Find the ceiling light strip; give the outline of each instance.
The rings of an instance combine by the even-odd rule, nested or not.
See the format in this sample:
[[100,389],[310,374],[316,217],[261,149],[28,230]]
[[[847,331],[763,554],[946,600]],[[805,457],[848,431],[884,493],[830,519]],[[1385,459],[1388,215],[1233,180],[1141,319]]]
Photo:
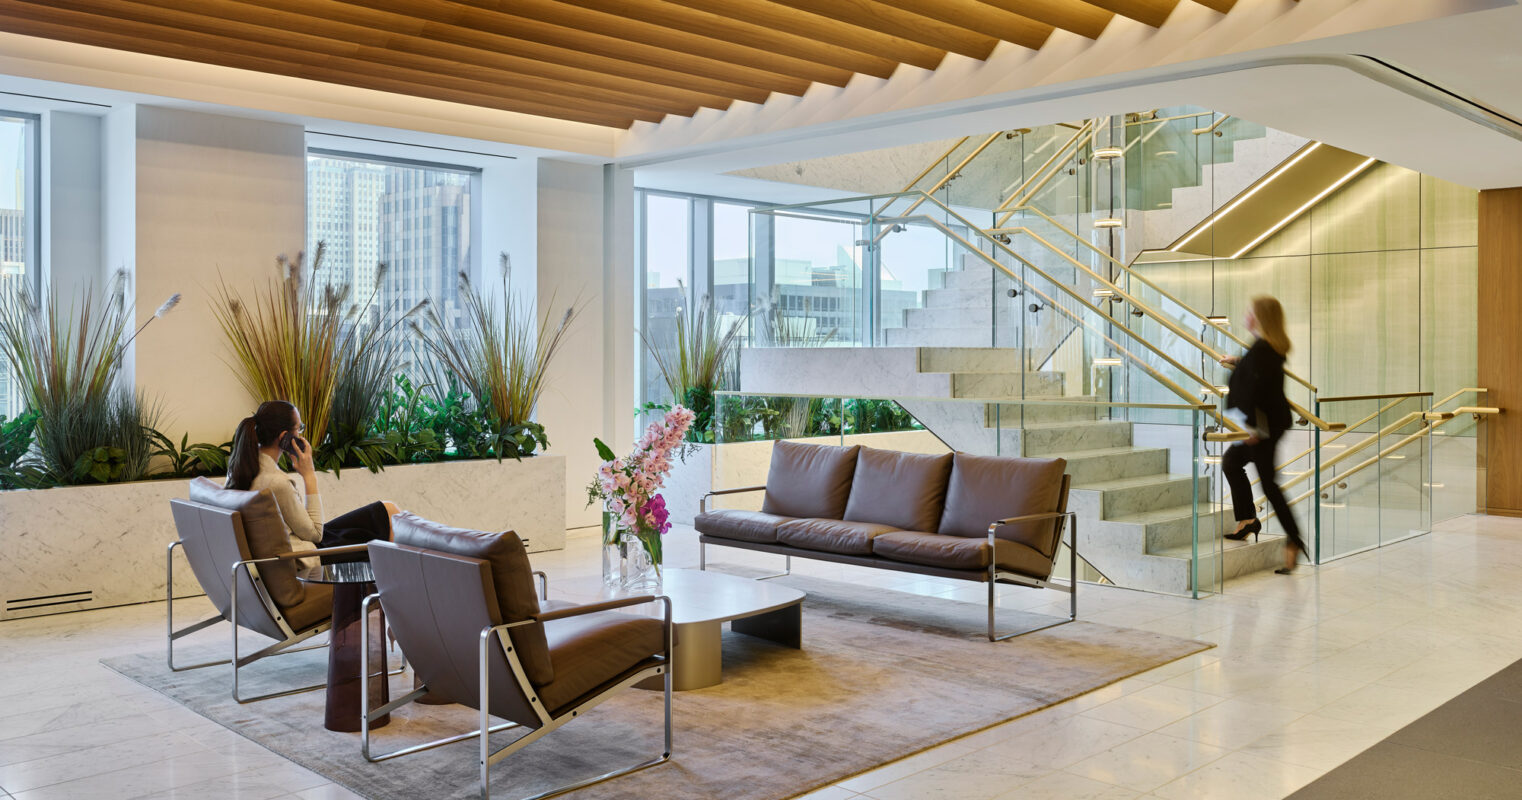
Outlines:
[[1265,231],[1231,256],[1232,260],[1238,258],[1287,225],[1307,210],[1370,166],[1375,163],[1377,159],[1370,157],[1274,225]]
[[1255,185],[1251,187],[1230,204],[1214,214],[1192,232],[1169,249],[1176,252],[1243,203],[1321,146],[1321,142],[1315,142],[1276,169]]

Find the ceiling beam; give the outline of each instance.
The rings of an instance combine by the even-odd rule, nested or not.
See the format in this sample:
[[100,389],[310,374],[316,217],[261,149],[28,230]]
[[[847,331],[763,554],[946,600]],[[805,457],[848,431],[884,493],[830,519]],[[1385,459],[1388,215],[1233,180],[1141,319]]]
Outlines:
[[1052,25],[1034,20],[1029,17],[974,0],[893,0],[895,7],[929,19],[1032,49],[1039,49],[1054,30]]
[[1194,0],[1194,2],[1207,7],[1224,14],[1232,10],[1237,0]]
[[369,89],[618,128],[626,128],[636,120],[631,116],[617,114],[597,104],[563,101],[550,104],[513,97],[494,96],[378,75],[366,63],[364,72],[353,72],[335,67],[317,67],[284,58],[285,52],[277,48],[259,47],[256,53],[247,53],[247,44],[232,38],[180,31],[147,24],[99,17],[69,10],[11,0],[0,0],[0,19],[8,32],[112,49]]
[[818,15],[765,0],[668,0],[672,3],[744,23],[782,31],[855,52],[875,54],[927,70],[935,70],[946,54],[945,49],[933,47],[913,40],[862,28],[828,17]]
[[690,116],[703,105],[691,97],[655,96],[636,89],[617,91],[520,74],[493,64],[489,53],[302,15],[235,0],[200,0],[190,7],[176,0],[54,0],[54,6],[214,35],[226,35],[233,24],[235,37],[296,49],[295,57],[300,61],[304,51],[373,62],[400,78],[397,68],[423,74],[410,76],[423,82],[465,79],[480,83],[469,90],[491,89],[486,93],[507,96],[519,91],[525,99],[572,98],[622,108]]
[[1089,4],[1137,21],[1155,28],[1161,26],[1180,0],[1083,0]]
[[1105,10],[1081,0],[979,0],[988,5],[1040,21],[1061,29],[1092,39],[1099,36],[1114,16],[1114,12]]
[[574,0],[579,6],[630,19],[640,19],[675,30],[748,47],[765,50],[880,78],[888,78],[899,65],[899,60],[878,54],[847,49],[839,44],[830,44],[786,31],[734,19],[702,9],[688,7],[664,0]]
[[553,0],[456,0],[486,10],[560,27],[708,59],[727,64],[738,64],[812,82],[844,87],[855,71],[824,63],[802,59],[769,50],[723,41],[652,23],[642,15],[626,17]]
[[773,0],[775,3],[829,18],[864,29],[887,34],[980,60],[986,59],[998,43],[998,38],[957,25],[938,21],[874,0]]
[[[532,56],[547,48],[516,49],[514,41],[471,30],[443,26],[388,12],[368,9],[332,0],[232,0],[240,4],[288,12],[303,25],[342,25],[349,36],[377,37],[396,50],[489,66],[509,75],[523,75],[621,94],[650,97],[669,102],[722,109],[729,107],[737,96],[677,87],[669,84],[644,81],[618,74],[551,63]],[[745,96],[765,100],[765,92],[744,88]]]
[[733,85],[771,92],[800,95],[810,87],[810,81],[763,70],[582,31],[445,0],[345,0],[446,25],[471,28],[507,38],[540,45],[558,50],[560,62],[575,65],[612,61],[623,62],[625,70],[644,68],[714,79]]

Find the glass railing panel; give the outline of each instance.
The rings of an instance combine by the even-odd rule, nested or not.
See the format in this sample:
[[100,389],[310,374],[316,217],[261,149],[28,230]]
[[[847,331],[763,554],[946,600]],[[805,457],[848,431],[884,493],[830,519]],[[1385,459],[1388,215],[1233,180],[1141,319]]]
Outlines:
[[1430,492],[1430,448],[1429,421],[1423,417],[1430,409],[1432,399],[1429,394],[1404,399],[1398,404],[1382,413],[1377,469],[1380,501],[1379,539],[1381,546],[1430,531],[1431,525]]
[[[1485,416],[1473,413],[1461,413],[1437,425],[1433,428],[1429,455],[1431,466],[1428,486],[1431,491],[1432,522],[1436,524],[1452,518],[1485,510],[1485,469],[1484,454]],[[1462,391],[1434,407],[1435,411],[1452,411],[1459,408],[1488,407],[1484,392]]]
[[1201,185],[1202,167],[1210,162],[1211,150],[1200,151],[1200,138],[1192,133],[1194,129],[1210,125],[1213,115],[1201,109],[1177,108],[1157,109],[1156,118],[1132,120],[1127,124],[1125,161],[1127,194],[1126,208],[1133,211],[1147,211],[1173,208],[1173,189]]

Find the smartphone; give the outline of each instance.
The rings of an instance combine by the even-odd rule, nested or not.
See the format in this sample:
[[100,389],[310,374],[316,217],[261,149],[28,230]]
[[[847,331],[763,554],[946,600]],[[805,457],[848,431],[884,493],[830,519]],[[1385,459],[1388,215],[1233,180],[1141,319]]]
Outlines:
[[282,435],[280,446],[281,450],[292,457],[297,457],[303,450],[299,437],[292,433],[288,432]]

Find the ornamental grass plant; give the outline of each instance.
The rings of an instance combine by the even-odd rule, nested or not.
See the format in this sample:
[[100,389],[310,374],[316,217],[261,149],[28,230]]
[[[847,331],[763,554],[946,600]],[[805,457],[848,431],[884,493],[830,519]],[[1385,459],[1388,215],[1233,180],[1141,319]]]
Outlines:
[[511,261],[505,252],[500,258],[501,270],[500,291],[489,297],[477,292],[465,271],[459,274],[460,317],[457,325],[446,319],[434,303],[410,326],[446,372],[459,381],[474,400],[477,408],[497,430],[527,427],[543,392],[549,367],[563,346],[580,309],[575,301],[557,315],[553,310],[557,305],[553,294],[543,314],[535,317],[532,304],[511,294]]
[[675,319],[674,339],[669,342],[658,342],[642,328],[641,339],[670,391],[674,402],[690,409],[695,416],[688,435],[691,441],[713,442],[712,424],[715,392],[734,385],[737,369],[736,356],[749,313],[726,320],[716,311],[712,296],[705,294],[692,310],[679,305]]

